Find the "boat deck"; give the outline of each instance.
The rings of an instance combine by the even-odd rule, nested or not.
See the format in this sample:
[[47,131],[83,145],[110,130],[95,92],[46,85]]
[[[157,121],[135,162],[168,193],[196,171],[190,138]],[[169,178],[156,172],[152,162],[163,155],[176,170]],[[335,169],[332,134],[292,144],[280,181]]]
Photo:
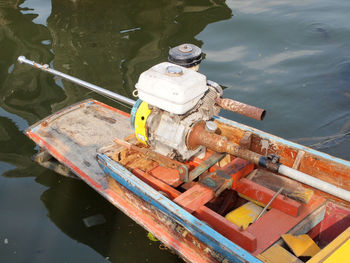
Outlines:
[[63,164],[69,164],[68,166],[79,176],[83,174],[87,175],[84,179],[93,186],[97,183],[103,187],[108,187],[107,177],[96,162],[96,152],[102,147],[112,143],[114,138],[118,138],[122,139],[133,133],[129,123],[129,115],[96,101],[88,100],[87,101],[73,105],[31,126],[27,131],[27,135],[31,138],[43,149],[48,150],[50,154]]
[[[124,187],[105,174],[96,161],[96,154],[100,149],[112,144],[114,138],[122,139],[132,134],[130,123],[129,114],[120,111],[94,100],[87,100],[64,109],[29,127],[26,133],[42,150],[46,151],[58,161],[69,168],[75,174],[136,222],[152,233],[167,246],[176,252],[179,256],[188,261],[195,262],[217,262],[217,258],[222,256],[218,255],[213,257],[210,253],[202,254],[198,246],[202,242],[189,234],[184,240],[187,232],[180,224],[156,209]],[[233,262],[260,262],[246,252],[232,243],[234,249],[242,260],[229,260]],[[208,247],[202,244],[202,248]],[[232,249],[228,254],[232,253]]]
[[[193,262],[216,262],[226,260],[230,262],[260,262],[256,257],[272,245],[282,244],[281,235],[285,233],[300,234],[308,232],[321,222],[329,209],[340,212],[345,222],[337,232],[342,232],[350,223],[350,211],[338,207],[332,203],[326,203],[326,199],[315,193],[305,205],[287,197],[278,197],[272,208],[258,221],[243,229],[230,222],[215,209],[210,209],[207,203],[212,199],[217,200],[215,194],[218,189],[210,189],[197,182],[183,183],[182,177],[173,169],[167,169],[138,155],[133,158],[124,158],[124,164],[119,156],[123,155],[123,147],[118,147],[113,143],[114,139],[132,138],[133,131],[130,127],[128,114],[94,100],[87,100],[64,109],[31,126],[26,134],[44,150],[82,179],[117,207],[175,251],[185,260]],[[239,158],[224,158],[222,167],[216,165],[215,169],[224,171],[229,168],[230,177],[235,178],[232,184],[239,194],[266,204],[276,192],[261,186],[243,177],[252,172],[254,166]],[[285,162],[296,163],[306,169],[298,153],[306,149],[293,145],[292,150],[280,152]],[[197,158],[187,164],[191,170],[204,165],[206,160],[217,157],[212,152],[202,160]],[[271,144],[266,146],[263,139],[259,137],[259,141],[250,146],[258,151],[279,148]],[[239,131],[240,139],[234,138],[226,128],[227,124],[222,123],[222,131],[231,139],[243,143],[244,132]],[[342,165],[341,169],[334,165],[339,170],[344,170],[344,161],[335,159]],[[314,238],[321,232],[314,230]],[[279,140],[275,136],[270,142]],[[309,158],[308,151],[303,159]],[[208,176],[200,178],[209,180]],[[317,161],[322,161],[322,155]]]

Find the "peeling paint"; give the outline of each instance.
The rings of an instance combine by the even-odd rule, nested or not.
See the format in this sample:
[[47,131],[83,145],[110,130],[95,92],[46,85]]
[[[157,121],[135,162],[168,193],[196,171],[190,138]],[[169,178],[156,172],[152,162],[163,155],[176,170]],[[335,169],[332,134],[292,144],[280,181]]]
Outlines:
[[[269,141],[267,140],[261,140],[261,152],[265,154],[265,155],[267,155],[269,147]],[[265,150],[265,153],[264,152]]]

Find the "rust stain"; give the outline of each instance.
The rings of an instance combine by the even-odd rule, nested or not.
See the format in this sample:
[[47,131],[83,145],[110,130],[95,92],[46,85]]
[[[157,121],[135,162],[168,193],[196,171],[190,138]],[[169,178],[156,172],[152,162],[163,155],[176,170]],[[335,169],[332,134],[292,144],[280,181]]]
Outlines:
[[145,172],[147,172],[158,166],[158,163],[152,160],[147,158],[146,156],[141,153],[129,149],[123,148],[122,149],[122,150],[113,154],[111,157],[114,160],[118,162],[129,170],[132,170],[137,168]]
[[231,99],[225,98],[217,98],[216,101],[217,104],[224,109],[232,111],[245,116],[259,120],[263,120],[265,116],[265,110],[263,109],[240,102]]

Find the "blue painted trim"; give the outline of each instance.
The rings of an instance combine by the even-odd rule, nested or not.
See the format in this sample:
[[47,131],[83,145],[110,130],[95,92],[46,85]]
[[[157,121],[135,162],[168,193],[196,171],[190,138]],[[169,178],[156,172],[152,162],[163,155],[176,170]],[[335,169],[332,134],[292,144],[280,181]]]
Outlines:
[[345,166],[350,167],[350,162],[327,154],[299,144],[286,140],[276,136],[272,135],[251,127],[244,125],[228,119],[218,116],[214,116],[213,118],[219,121],[228,125],[233,126],[237,128],[242,130],[251,132],[255,134],[258,134],[261,138],[270,140],[271,141],[275,141],[285,145],[289,147],[304,151],[308,153],[337,163]]
[[206,224],[193,216],[185,210],[167,198],[135,176],[125,168],[116,162],[112,160],[107,156],[103,154],[97,154],[97,160],[102,169],[107,175],[111,176],[121,184],[138,196],[148,202],[161,211],[168,215],[187,229],[197,238],[227,259],[233,262],[244,262],[258,263],[262,262],[249,253],[218,233]]
[[31,132],[35,133],[41,128],[41,124],[38,125],[34,127],[30,127],[29,129],[26,129],[29,130],[30,129],[31,131]]

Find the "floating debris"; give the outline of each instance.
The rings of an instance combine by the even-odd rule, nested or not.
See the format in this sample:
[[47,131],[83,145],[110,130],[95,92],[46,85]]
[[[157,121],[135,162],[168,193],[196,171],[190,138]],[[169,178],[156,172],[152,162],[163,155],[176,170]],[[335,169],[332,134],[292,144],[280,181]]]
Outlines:
[[4,239],[4,244],[8,244],[9,243],[7,238]]
[[147,236],[149,239],[150,240],[154,242],[160,241],[150,232],[148,232]]
[[83,219],[83,221],[86,227],[92,227],[98,225],[104,224],[106,221],[105,217],[103,215],[99,214],[93,216],[91,216]]
[[14,68],[14,64],[12,64],[8,69],[8,73],[11,74],[13,72]]
[[142,29],[138,27],[137,28],[133,28],[124,30],[121,30],[120,33],[122,34],[130,32],[132,32],[137,31]]

